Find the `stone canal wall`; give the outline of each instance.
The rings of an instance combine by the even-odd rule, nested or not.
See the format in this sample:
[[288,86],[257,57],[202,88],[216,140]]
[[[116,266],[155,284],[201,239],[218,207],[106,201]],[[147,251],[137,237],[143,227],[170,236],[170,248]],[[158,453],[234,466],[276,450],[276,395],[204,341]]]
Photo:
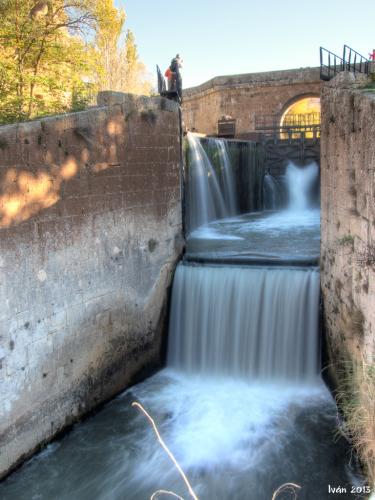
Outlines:
[[122,94],[103,94],[100,106],[78,113],[47,118],[33,122],[0,127],[0,476],[4,474],[44,442],[95,406],[113,396],[142,375],[142,371],[158,364],[162,361],[168,290],[182,244],[180,198],[180,119],[177,105],[161,98],[145,98]]
[[324,302],[325,322],[333,373],[339,390],[339,401],[346,419],[347,431],[357,446],[370,478],[375,479],[375,425],[374,421],[375,409],[375,250],[375,95],[374,90],[359,87],[352,74],[343,74],[322,88],[321,178],[322,226],[321,261],[322,265],[322,287]]

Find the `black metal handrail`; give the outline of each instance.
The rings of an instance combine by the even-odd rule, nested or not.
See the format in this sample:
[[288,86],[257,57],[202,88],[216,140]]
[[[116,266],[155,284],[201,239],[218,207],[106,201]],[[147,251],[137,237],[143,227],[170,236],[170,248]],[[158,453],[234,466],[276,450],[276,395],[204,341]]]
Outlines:
[[265,115],[255,115],[255,130],[261,133],[263,137],[277,141],[292,140],[300,140],[311,139],[315,140],[320,138],[320,113],[316,112],[317,113],[297,114],[287,114],[283,117],[281,114]]
[[347,45],[343,45],[343,54],[342,58],[328,50],[320,46],[320,78],[327,81],[331,79],[339,73],[339,72],[346,71],[354,73],[362,73],[368,76],[370,69],[369,60],[365,57]]
[[305,127],[319,125],[321,121],[321,114],[318,112],[310,112],[312,113],[291,114],[287,114],[283,116],[282,123],[282,127],[300,127],[304,128]]
[[369,74],[369,62],[367,58],[363,56],[347,45],[344,45],[343,50],[343,59],[345,66],[345,70],[350,72],[357,73],[363,73],[367,75]]
[[321,133],[321,129],[320,125],[315,125],[304,129],[295,127],[282,127],[278,129],[270,130],[272,129],[261,131],[263,140],[271,140],[275,142],[282,142],[286,140],[292,141],[293,140],[316,140],[320,138]]
[[332,52],[320,46],[320,79],[327,81],[331,79],[339,73],[345,70],[345,63],[343,59]]
[[298,114],[287,114],[283,116],[281,114],[263,115],[255,115],[255,130],[261,131],[270,130],[295,129],[307,129],[311,127],[315,127],[320,125],[321,118],[320,113],[316,112],[314,113]]

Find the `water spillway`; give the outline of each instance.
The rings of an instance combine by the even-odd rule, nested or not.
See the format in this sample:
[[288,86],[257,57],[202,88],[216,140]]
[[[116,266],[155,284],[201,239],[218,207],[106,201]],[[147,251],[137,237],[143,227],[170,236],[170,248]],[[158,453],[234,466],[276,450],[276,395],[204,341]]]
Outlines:
[[224,140],[209,138],[209,145],[217,150],[222,180],[223,192],[226,208],[226,216],[232,216],[238,213],[238,204],[235,186],[235,182],[233,173],[233,169],[230,161],[227,144]]
[[[131,407],[132,401],[139,401],[152,415],[166,443],[188,476],[199,500],[271,500],[274,492],[282,483],[291,482],[300,485],[299,500],[330,500],[328,485],[347,487],[358,481],[350,465],[351,448],[344,439],[334,438],[338,421],[336,404],[320,376],[319,303],[320,284],[317,263],[319,248],[319,211],[310,201],[312,185],[317,179],[317,167],[301,170],[292,165],[286,175],[289,205],[285,210],[239,214],[233,188],[236,184],[224,141],[208,140],[210,148],[216,150],[219,160],[215,168],[197,136],[190,140],[191,167],[187,179],[187,216],[190,229],[184,261],[177,266],[173,285],[169,327],[167,366],[155,375],[126,391],[86,422],[78,426],[63,439],[54,443],[0,486],[0,498],[7,500],[143,500],[151,497],[156,490],[165,489],[187,499],[189,494],[179,475],[144,418]],[[219,265],[226,258],[228,265]]]
[[312,204],[312,193],[315,181],[318,179],[318,165],[314,162],[312,162],[303,168],[299,168],[292,163],[289,163],[286,170],[286,180],[289,198],[289,209],[292,211],[302,211],[310,209]]
[[198,137],[193,134],[189,133],[187,137],[189,146],[188,153],[189,160],[188,181],[186,186],[187,214],[187,226],[189,231],[208,223],[213,220],[232,216],[237,213],[237,198],[235,188],[235,184],[226,146],[223,140],[210,138],[209,142],[210,148],[214,150],[218,159],[218,168],[215,168]]
[[276,179],[270,174],[266,173],[263,180],[263,202],[264,210],[275,210],[280,208],[282,203],[282,191]]
[[249,380],[260,379],[290,379],[295,381],[316,378],[319,373],[318,334],[318,311],[320,286],[318,269],[277,269],[226,266],[197,266],[180,264],[177,269],[174,280],[170,324],[170,335],[168,355],[168,365],[194,373],[224,374],[243,377]]

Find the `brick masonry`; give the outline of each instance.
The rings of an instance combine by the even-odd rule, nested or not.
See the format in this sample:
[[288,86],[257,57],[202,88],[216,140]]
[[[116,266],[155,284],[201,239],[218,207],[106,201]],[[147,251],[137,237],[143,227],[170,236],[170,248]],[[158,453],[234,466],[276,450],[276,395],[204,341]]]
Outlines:
[[211,135],[217,135],[217,122],[221,117],[226,115],[236,119],[236,136],[239,137],[255,131],[255,115],[271,115],[284,112],[290,104],[299,98],[305,96],[319,96],[321,85],[319,68],[302,68],[298,69],[216,77],[199,86],[184,90],[183,116],[185,126],[190,130],[194,128],[198,132]]
[[104,94],[101,103],[107,104],[83,112],[0,128],[0,476],[73,421],[123,389],[138,377],[145,368],[161,365],[168,293],[175,264],[182,247],[180,198],[180,127],[178,106],[164,99],[126,95],[116,95],[114,101]]

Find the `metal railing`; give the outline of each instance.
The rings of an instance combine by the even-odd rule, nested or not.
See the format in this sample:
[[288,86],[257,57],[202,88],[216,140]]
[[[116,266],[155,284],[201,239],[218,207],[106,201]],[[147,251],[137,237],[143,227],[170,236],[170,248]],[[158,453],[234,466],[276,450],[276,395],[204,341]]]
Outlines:
[[297,114],[287,114],[283,116],[279,114],[267,115],[255,115],[255,130],[260,132],[265,136],[276,136],[280,139],[293,139],[306,138],[315,139],[320,137],[320,113],[316,112],[315,113]]
[[340,72],[345,71],[345,64],[343,59],[332,52],[320,46],[320,80],[328,81],[334,77]]
[[357,73],[355,72],[363,73],[367,75],[369,74],[369,63],[368,59],[357,52],[353,49],[346,45],[344,45],[343,50],[343,58],[345,65],[345,70],[350,72]]
[[320,125],[321,121],[321,114],[318,112],[311,112],[313,113],[297,114],[287,114],[283,117],[281,127],[292,127],[307,128],[311,126]]
[[312,125],[308,128],[299,129],[295,127],[280,127],[280,128],[271,130],[271,129],[262,131],[261,133],[264,140],[271,140],[276,143],[280,141],[282,142],[287,141],[291,142],[296,140],[303,141],[308,139],[315,141],[320,138],[321,133],[321,129],[320,125]]
[[362,73],[368,75],[370,67],[368,59],[357,52],[347,45],[343,45],[343,55],[341,57],[322,47],[320,47],[320,79],[327,81],[331,79],[341,72],[346,71],[356,73]]

